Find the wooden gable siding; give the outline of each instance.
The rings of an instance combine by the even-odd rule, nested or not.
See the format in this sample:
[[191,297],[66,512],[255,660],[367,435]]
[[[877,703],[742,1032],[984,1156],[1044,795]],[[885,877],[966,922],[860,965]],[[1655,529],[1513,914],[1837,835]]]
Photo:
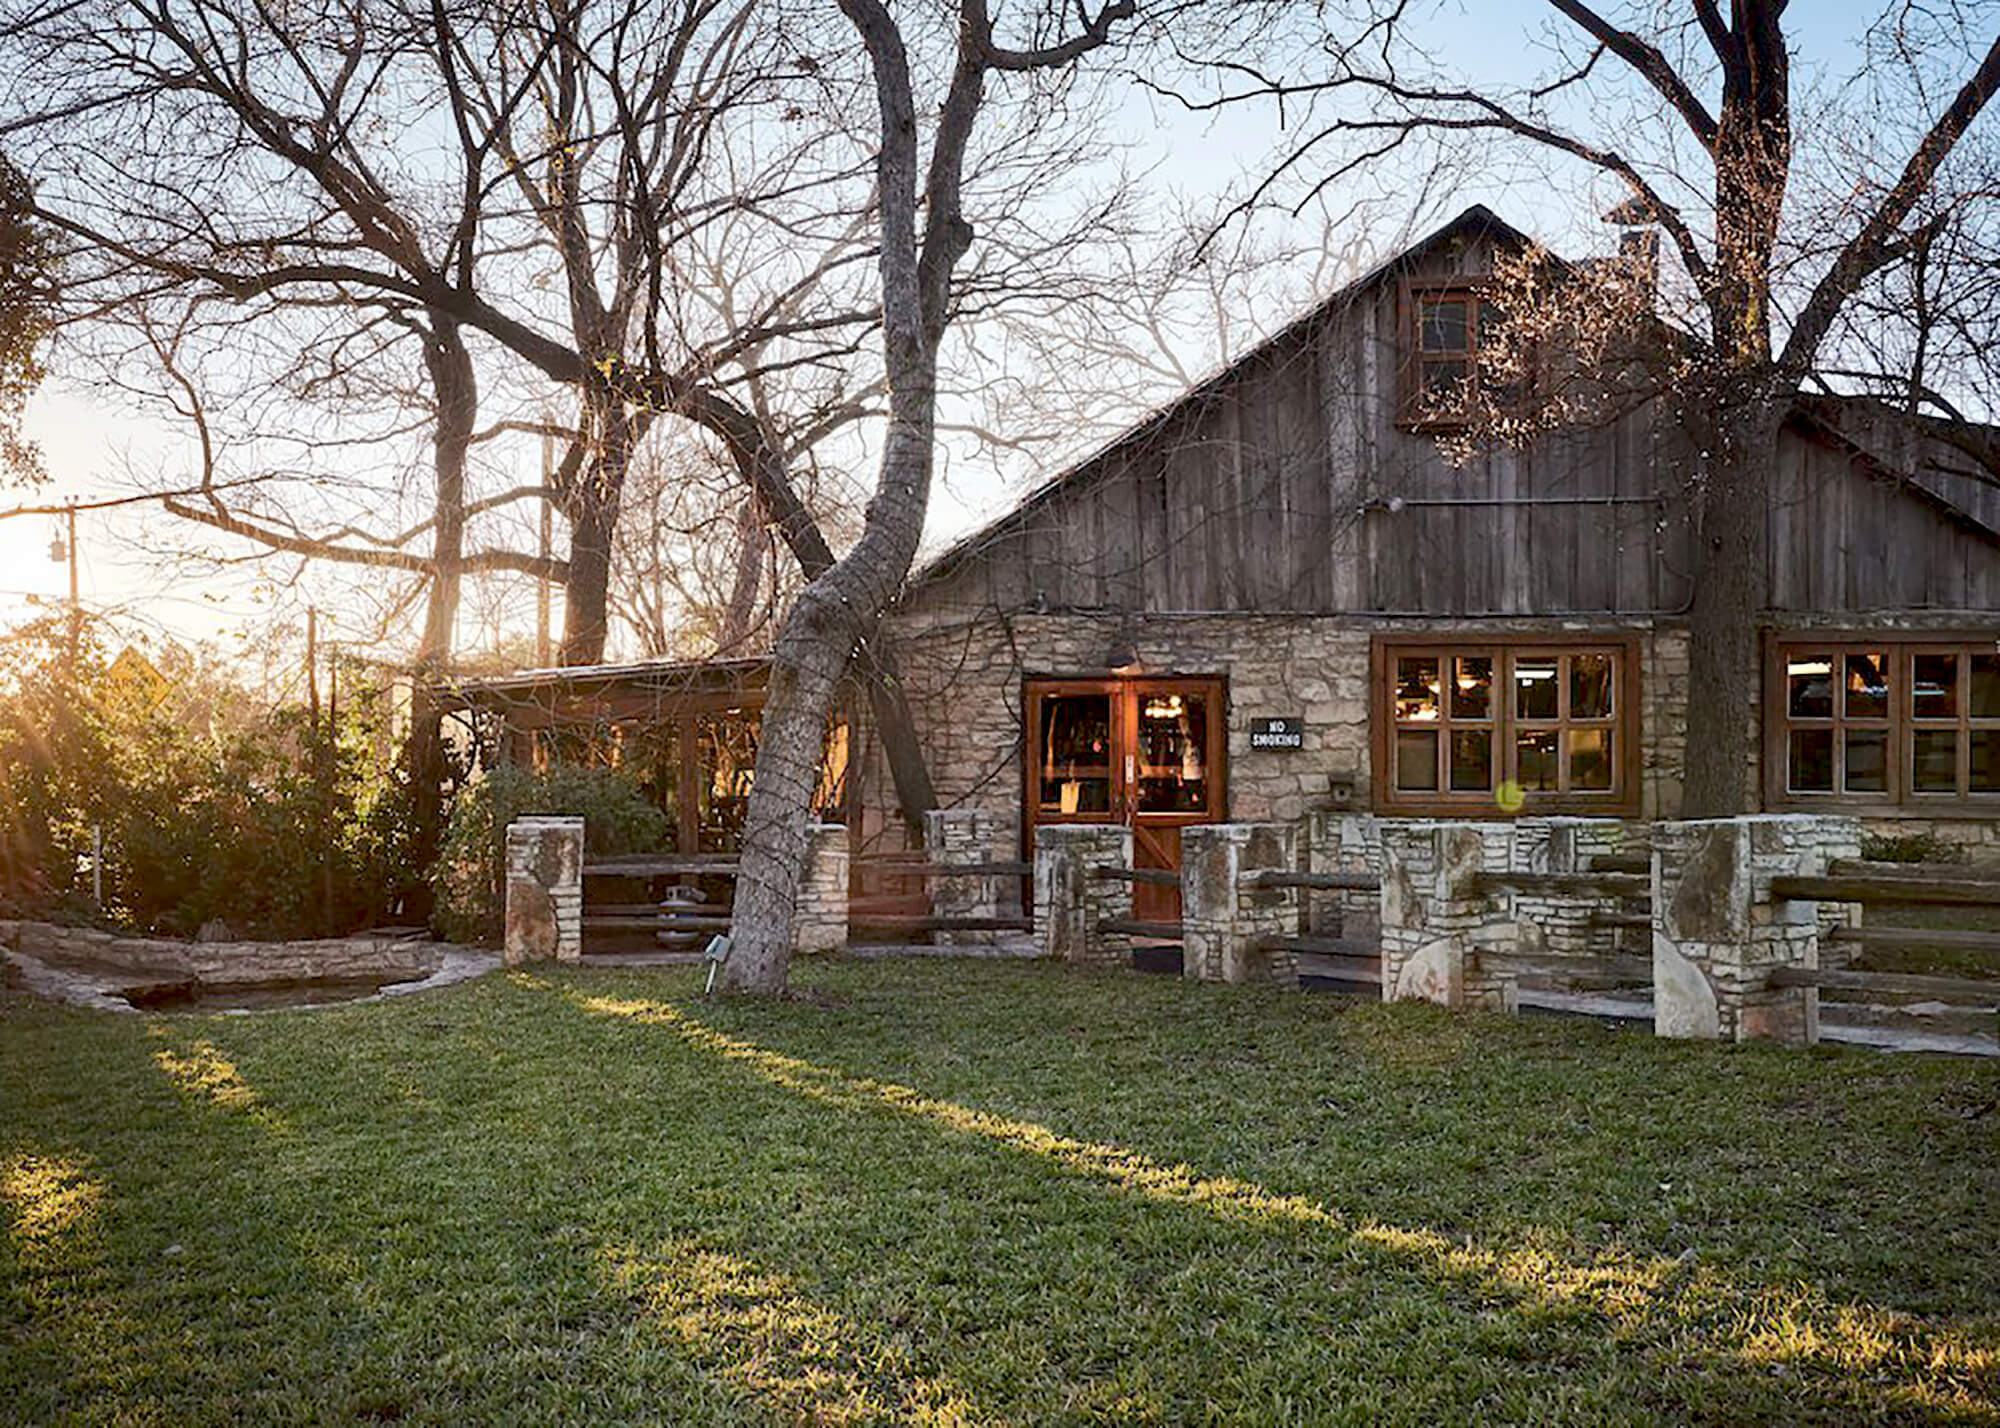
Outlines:
[[1770,607],[1784,611],[1861,613],[1874,610],[2000,611],[2000,540],[1976,519],[1953,511],[1949,503],[1911,485],[1834,442],[1788,431],[1782,441],[1773,481],[1769,553]]
[[[1079,469],[920,582],[913,600],[973,609],[1107,609],[1445,616],[1680,613],[1691,596],[1687,449],[1660,404],[1648,405],[1603,428],[1582,429],[1451,467],[1431,436],[1397,423],[1407,321],[1405,283],[1486,272],[1486,247],[1459,241],[1433,249],[1261,348],[1226,374]],[[1771,512],[1772,606],[1782,609],[1848,611],[1899,608],[1979,609],[2000,606],[2000,548],[1900,483],[1864,473],[1845,451],[1786,431]]]

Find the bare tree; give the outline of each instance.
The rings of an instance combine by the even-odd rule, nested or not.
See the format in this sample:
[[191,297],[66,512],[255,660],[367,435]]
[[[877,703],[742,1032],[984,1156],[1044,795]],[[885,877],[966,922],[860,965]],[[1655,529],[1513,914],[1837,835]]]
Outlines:
[[922,157],[918,82],[903,27],[878,0],[840,0],[841,9],[859,36],[872,70],[880,128],[875,159],[882,335],[888,414],[878,481],[860,537],[845,557],[812,580],[785,621],[775,652],[743,845],[724,986],[772,994],[786,987],[792,917],[805,849],[805,823],[818,775],[822,731],[837,685],[856,647],[867,640],[906,576],[918,547],[929,497],[936,442],[938,355],[952,311],[953,271],[974,241],[962,204],[967,157],[991,74],[1030,75],[1068,68],[1109,41],[1115,27],[1135,14],[1132,0],[1112,0],[1065,37],[1059,7],[1037,14],[1033,49],[1012,49],[997,41],[985,0],[961,0],[955,8],[949,79],[938,107],[927,161]]
[[[1577,0],[1549,0],[1556,71],[1527,89],[1439,75],[1420,46],[1415,8],[1398,2],[1332,13],[1343,33],[1318,37],[1321,72],[1296,80],[1231,66],[1239,84],[1222,103],[1258,98],[1313,111],[1275,169],[1325,185],[1405,154],[1422,142],[1492,142],[1525,146],[1609,180],[1626,193],[1629,217],[1659,227],[1692,295],[1690,345],[1677,353],[1673,399],[1698,461],[1692,492],[1699,559],[1690,618],[1689,744],[1707,752],[1688,767],[1683,809],[1698,816],[1738,812],[1748,794],[1753,732],[1745,697],[1756,685],[1755,617],[1764,597],[1766,506],[1778,428],[1819,363],[1843,314],[1881,271],[1925,245],[1952,180],[1951,158],[2000,84],[2000,38],[1980,30],[1985,7],[1894,7],[1878,25],[1894,42],[1882,61],[1914,76],[1893,105],[1877,105],[1870,121],[1899,146],[1848,144],[1823,157],[1831,175],[1801,171],[1795,132],[1800,121],[1783,0],[1692,0],[1683,17],[1649,6],[1626,19]],[[1820,180],[1822,202],[1799,205],[1801,179]]]
[[49,328],[54,300],[53,247],[50,233],[32,216],[32,190],[25,175],[0,156],[0,476],[20,484],[34,484],[43,475],[39,453],[22,434],[21,421],[26,399],[40,383],[43,371],[38,355]]

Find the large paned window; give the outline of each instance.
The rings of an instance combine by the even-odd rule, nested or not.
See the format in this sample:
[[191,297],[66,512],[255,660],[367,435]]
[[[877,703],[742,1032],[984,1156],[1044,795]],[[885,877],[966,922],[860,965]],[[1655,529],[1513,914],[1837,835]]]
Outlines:
[[1636,751],[1636,663],[1630,643],[1411,644],[1378,642],[1377,774],[1378,803],[1403,810],[1469,813],[1571,808],[1589,811],[1626,811],[1636,800],[1636,781],[1629,769]]
[[1786,639],[1775,643],[1766,678],[1768,719],[1765,756],[1767,803],[1812,806],[1837,800],[1846,805],[1933,811],[2000,806],[2000,648],[1995,642],[1895,641],[1842,636],[1812,641]]

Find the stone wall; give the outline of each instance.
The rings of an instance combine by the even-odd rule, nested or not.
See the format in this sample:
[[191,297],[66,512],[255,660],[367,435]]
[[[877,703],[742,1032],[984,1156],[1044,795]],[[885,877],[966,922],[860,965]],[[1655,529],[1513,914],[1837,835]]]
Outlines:
[[11,936],[4,938],[22,954],[53,967],[163,981],[195,980],[209,986],[252,986],[270,983],[353,980],[377,977],[392,980],[418,979],[437,971],[452,948],[448,944],[367,936],[269,943],[245,941],[197,942],[123,936],[97,930],[24,922],[11,925]]
[[503,951],[507,964],[549,959],[576,962],[582,954],[582,879],[584,820],[572,817],[527,817],[514,820],[506,831],[506,893]]
[[795,902],[792,935],[794,953],[807,955],[837,951],[848,942],[850,865],[849,834],[845,824],[812,822],[807,827],[806,865]]
[[[1428,635],[1516,637],[1586,633],[1639,636],[1643,744],[1642,806],[1648,818],[1677,812],[1683,743],[1687,640],[1681,632],[1630,620],[1420,620],[1365,616],[1310,616],[1231,614],[1139,615],[1130,625],[1145,675],[1223,676],[1227,680],[1228,819],[1291,822],[1312,813],[1361,813],[1373,808],[1370,690],[1371,639],[1378,634],[1418,640]],[[1025,783],[1023,681],[1030,677],[1103,674],[1108,647],[1128,629],[1121,614],[1002,614],[922,609],[899,612],[895,622],[903,678],[940,800],[950,808],[983,810],[1018,840]],[[853,772],[864,810],[863,844],[901,839],[891,781],[872,738]],[[1299,750],[1252,750],[1248,736],[1252,718],[1282,714],[1303,716],[1305,741]]]
[[[989,808],[961,807],[929,811],[925,816],[926,852],[931,863],[948,867],[1012,861],[1014,820],[1005,820]],[[944,877],[933,876],[927,883],[928,901],[933,915],[941,918],[993,919],[999,915],[1003,879],[993,874],[962,874]],[[996,933],[986,930],[955,931],[941,930],[933,935],[938,946],[988,946],[996,940]]]
[[[1488,617],[1447,620],[1354,615],[1152,614],[1009,614],[925,607],[900,611],[895,621],[905,682],[941,799],[947,806],[983,809],[1018,839],[1025,774],[1022,758],[1024,677],[1102,674],[1109,645],[1128,632],[1135,639],[1144,674],[1221,675],[1228,681],[1229,821],[1290,821],[1316,812],[1335,816],[1376,811],[1370,724],[1370,641],[1376,634],[1398,638],[1604,634],[1639,638],[1642,819],[1678,818],[1686,749],[1688,637],[1677,624],[1611,617],[1561,620]],[[2000,818],[1897,817],[1866,820],[1867,831],[1889,834],[1929,832],[1981,861],[2000,861]],[[862,838],[899,837],[892,788],[872,742],[854,771],[868,821]],[[1249,721],[1273,713],[1304,718],[1304,745],[1297,751],[1251,750]],[[1898,633],[1965,625],[1965,620],[1881,617],[1873,622]],[[1758,733],[1744,775],[1749,808],[1761,807]],[[1756,690],[1745,693],[1742,717],[1757,725]]]
[[1099,867],[1132,867],[1132,830],[1120,825],[1052,825],[1042,829],[1034,857],[1034,928],[1040,954],[1060,960],[1123,966],[1130,960],[1130,936],[1099,931],[1105,921],[1132,918],[1132,884],[1125,880],[1096,877],[1093,870]]
[[1854,820],[1789,814],[1663,822],[1655,826],[1653,871],[1655,1028],[1659,1036],[1731,1040],[1772,1039],[1794,1044],[1812,1044],[1818,1040],[1818,995],[1816,989],[1768,987],[1768,972],[1778,967],[1817,968],[1821,922],[1818,902],[1777,899],[1770,890],[1773,877],[1820,875],[1833,856],[1846,856],[1859,839]]

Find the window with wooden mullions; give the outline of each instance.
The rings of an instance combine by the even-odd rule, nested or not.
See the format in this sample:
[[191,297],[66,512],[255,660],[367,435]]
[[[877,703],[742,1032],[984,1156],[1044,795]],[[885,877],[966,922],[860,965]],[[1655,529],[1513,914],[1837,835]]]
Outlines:
[[1483,403],[1503,412],[1520,407],[1529,393],[1526,380],[1496,381],[1493,372],[1481,370],[1481,348],[1506,320],[1499,305],[1475,286],[1464,284],[1413,286],[1406,291],[1409,323],[1402,398],[1402,422],[1413,427],[1448,427],[1462,424],[1469,418],[1472,397],[1476,392]]
[[1832,796],[1870,805],[1921,806],[2000,804],[2000,650],[1990,641],[1956,645],[1874,642],[1781,646],[1775,665],[1782,687],[1782,705],[1767,755],[1778,800],[1806,804]]
[[1525,799],[1545,808],[1567,804],[1604,807],[1628,796],[1622,761],[1626,751],[1627,654],[1622,648],[1386,647],[1382,653],[1388,679],[1389,779],[1383,802],[1408,806],[1461,805],[1468,809],[1498,807],[1502,785],[1516,785]]

